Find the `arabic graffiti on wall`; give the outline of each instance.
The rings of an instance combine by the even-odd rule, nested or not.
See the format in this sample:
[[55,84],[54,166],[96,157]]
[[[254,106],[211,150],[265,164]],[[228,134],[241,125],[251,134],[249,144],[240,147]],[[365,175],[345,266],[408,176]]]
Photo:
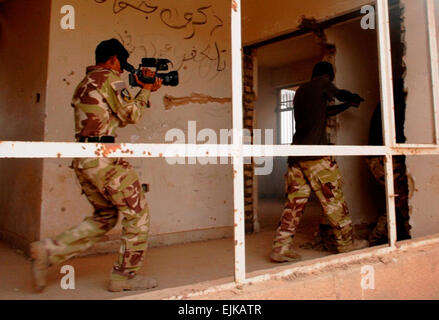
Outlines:
[[[212,5],[202,6],[192,11],[182,13],[176,8],[161,7],[149,4],[147,1],[99,0],[93,0],[97,3],[101,4],[113,1],[113,13],[117,15],[126,10],[130,10],[144,16],[147,21],[152,15],[156,15],[164,26],[170,30],[176,31],[180,33],[183,40],[189,44],[181,47],[168,42],[161,45],[158,45],[152,41],[139,45],[133,41],[133,37],[127,30],[119,34],[119,37],[130,53],[140,49],[143,55],[150,57],[167,58],[173,62],[173,68],[176,70],[186,70],[190,62],[195,63],[198,67],[199,77],[212,79],[227,68],[227,49],[223,48],[223,43],[217,39],[218,32],[224,27],[224,21],[215,12]],[[207,34],[207,41],[195,41],[191,43],[189,41],[202,32]]]

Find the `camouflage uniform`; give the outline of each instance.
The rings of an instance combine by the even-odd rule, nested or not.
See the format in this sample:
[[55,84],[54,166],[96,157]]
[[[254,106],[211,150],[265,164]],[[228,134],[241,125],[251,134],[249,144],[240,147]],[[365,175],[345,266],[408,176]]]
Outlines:
[[[411,239],[410,232],[411,227],[409,223],[408,190],[408,182],[406,173],[405,156],[398,156],[393,158],[394,190],[396,195],[395,200],[397,231],[397,239],[402,240]],[[370,245],[376,245],[383,244],[388,242],[387,219],[386,214],[382,214],[378,219],[376,226],[369,237]],[[384,186],[385,184],[385,170],[384,157],[371,157],[366,159],[370,171],[379,183]]]
[[283,254],[292,249],[293,238],[296,233],[305,206],[311,194],[311,189],[315,192],[323,208],[324,216],[322,221],[322,225],[328,224],[332,228],[327,228],[324,238],[328,249],[341,252],[353,243],[353,234],[352,223],[342,190],[342,181],[341,174],[334,158],[332,157],[325,157],[320,159],[305,161],[297,161],[289,166],[287,174],[285,175],[286,185],[287,200],[273,243],[273,252]]
[[[53,239],[45,239],[44,243],[49,253],[50,265],[59,264],[89,248],[117,224],[118,216],[122,216],[122,232],[119,256],[113,267],[111,278],[115,280],[125,280],[133,277],[140,268],[147,245],[149,225],[149,213],[144,193],[136,173],[128,162],[121,158],[78,158],[73,160],[72,166],[77,176],[83,192],[94,207],[94,215],[86,218],[81,224],[66,231]],[[149,99],[150,91],[142,89],[134,100],[117,72],[95,66],[87,68],[87,74],[83,81],[77,87],[72,100],[72,105],[75,109],[75,118],[76,138],[88,137],[116,136],[116,129],[136,122],[140,119]]]

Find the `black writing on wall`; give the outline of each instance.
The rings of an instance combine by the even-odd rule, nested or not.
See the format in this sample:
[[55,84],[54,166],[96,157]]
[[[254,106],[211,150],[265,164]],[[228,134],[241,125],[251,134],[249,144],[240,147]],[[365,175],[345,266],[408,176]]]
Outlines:
[[111,1],[113,13],[117,15],[127,10],[129,10],[143,16],[147,20],[154,15],[158,17],[160,22],[171,31],[178,32],[184,41],[189,41],[195,38],[198,33],[207,31],[208,36],[208,40],[200,44],[199,40],[193,46],[187,45],[182,48],[170,43],[158,46],[151,41],[142,45],[134,43],[132,35],[127,30],[118,35],[122,42],[131,53],[137,50],[141,50],[142,55],[150,57],[167,58],[173,62],[173,68],[177,70],[186,70],[189,62],[196,64],[198,69],[198,73],[200,77],[213,79],[220,73],[226,69],[227,65],[226,59],[227,55],[227,51],[221,42],[217,40],[217,34],[224,25],[223,19],[215,13],[212,5],[198,7],[190,11],[182,12],[176,8],[162,7],[153,4],[146,1],[100,0],[93,0],[100,5]]

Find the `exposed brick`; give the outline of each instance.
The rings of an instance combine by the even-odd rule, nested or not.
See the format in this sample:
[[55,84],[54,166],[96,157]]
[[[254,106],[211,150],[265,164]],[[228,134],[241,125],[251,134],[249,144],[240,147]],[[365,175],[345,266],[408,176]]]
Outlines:
[[[243,97],[243,124],[244,128],[249,129],[251,133],[251,137],[253,137],[254,119],[254,102],[256,98],[254,93],[253,82],[254,84],[253,71],[253,59],[251,51],[245,51],[243,58],[244,73],[243,80],[243,88],[244,92]],[[253,232],[253,222],[254,218],[253,213],[253,183],[254,167],[252,163],[251,165],[244,165],[245,172],[244,170],[245,200],[245,218],[246,232]]]

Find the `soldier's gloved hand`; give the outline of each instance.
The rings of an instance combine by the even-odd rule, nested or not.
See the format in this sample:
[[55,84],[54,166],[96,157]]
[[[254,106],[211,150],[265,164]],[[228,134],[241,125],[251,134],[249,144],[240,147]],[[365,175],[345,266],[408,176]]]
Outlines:
[[361,103],[365,101],[360,95],[356,94],[352,94],[350,101],[352,107],[358,108]]

